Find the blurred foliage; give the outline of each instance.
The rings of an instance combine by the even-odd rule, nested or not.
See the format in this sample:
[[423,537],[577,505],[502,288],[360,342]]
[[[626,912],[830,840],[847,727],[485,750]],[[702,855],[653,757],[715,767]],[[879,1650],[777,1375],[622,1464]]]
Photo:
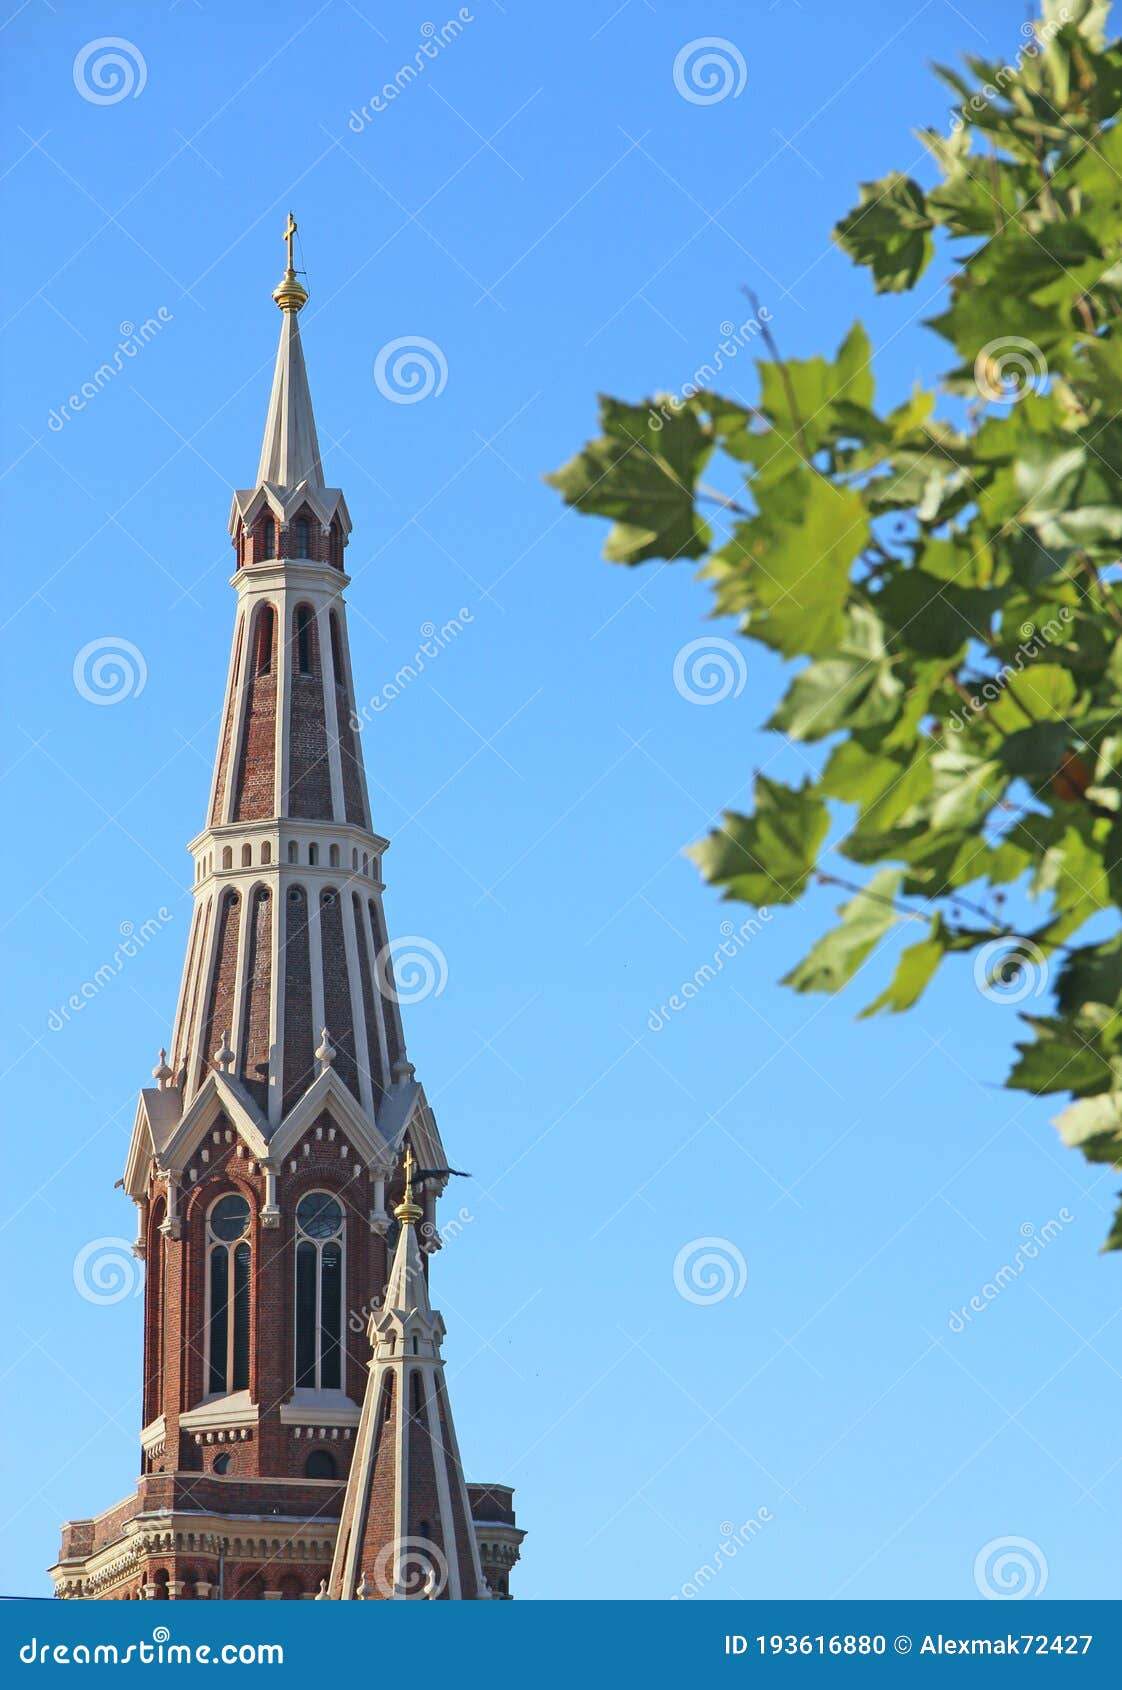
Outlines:
[[[1025,1037],[1005,1084],[1035,1095],[1068,1094],[1057,1128],[1090,1162],[1122,1164],[1122,621],[1122,43],[1107,41],[1104,0],[1048,1],[1007,65],[967,58],[964,73],[938,68],[955,101],[948,134],[919,132],[939,179],[933,190],[897,172],[861,187],[859,204],[836,226],[835,241],[882,293],[914,290],[938,252],[950,265],[928,325],[953,351],[953,368],[890,410],[876,406],[869,337],[857,324],[833,358],[783,359],[761,311],[758,401],[752,407],[697,389],[632,405],[604,398],[600,435],[548,480],[579,510],[613,519],[604,555],[628,566],[654,559],[702,559],[717,615],[738,617],[741,633],[798,665],[767,727],[795,742],[827,741],[819,773],[794,786],[759,775],[751,815],[732,813],[691,855],[724,896],[762,906],[798,900],[816,878],[848,889],[839,920],[785,980],[797,991],[839,991],[904,923],[915,936],[867,1013],[904,1011],[916,1003],[948,953],[972,952],[978,986],[1013,997],[1053,993],[1054,1013],[1024,1015]],[[1025,931],[1005,914],[1012,887],[1034,898],[1040,915]],[[744,484],[735,497],[709,489],[701,478],[722,460]],[[822,866],[826,851],[854,866],[843,875]],[[716,540],[706,517],[718,509],[727,532]],[[1107,1246],[1122,1248],[1122,1207]]]

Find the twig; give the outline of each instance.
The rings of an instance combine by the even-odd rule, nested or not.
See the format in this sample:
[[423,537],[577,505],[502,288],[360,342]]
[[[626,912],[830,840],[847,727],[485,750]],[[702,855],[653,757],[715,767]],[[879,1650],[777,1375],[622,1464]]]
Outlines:
[[744,285],[741,290],[749,301],[760,323],[763,339],[779,372],[791,413],[803,458],[809,463],[810,457],[803,424],[787,365],[779,350],[769,325],[760,315],[760,303],[758,297]]

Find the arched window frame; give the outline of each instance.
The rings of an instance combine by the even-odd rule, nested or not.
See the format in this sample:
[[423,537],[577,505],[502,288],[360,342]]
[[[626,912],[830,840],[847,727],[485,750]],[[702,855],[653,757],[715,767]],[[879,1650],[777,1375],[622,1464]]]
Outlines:
[[271,674],[276,613],[272,603],[265,603],[260,606],[256,614],[254,633],[254,672],[258,676]]
[[[254,1216],[253,1205],[241,1190],[234,1188],[216,1196],[207,1209],[205,1220],[205,1320],[204,1367],[206,1399],[217,1398],[250,1387],[250,1308],[253,1265],[251,1242]],[[220,1239],[213,1229],[213,1216],[219,1204],[229,1197],[238,1197],[247,1207],[246,1227],[236,1239]],[[221,1279],[225,1287],[223,1327],[219,1327],[216,1294]],[[221,1343],[223,1354],[215,1354],[215,1343]],[[223,1256],[227,1259],[220,1269],[219,1258]]]
[[313,639],[314,625],[314,611],[311,605],[304,603],[297,605],[293,613],[293,625],[295,666],[297,674],[303,676],[312,676],[315,672]]
[[276,525],[272,515],[265,515],[262,524],[262,560],[270,560],[276,557]]
[[[333,1453],[326,1448],[320,1447],[311,1451],[306,1459],[304,1467],[304,1476],[308,1478],[333,1480],[338,1478],[338,1463]],[[313,1467],[326,1469],[330,1465],[330,1471],[312,1471]]]
[[[345,1207],[338,1194],[324,1187],[313,1187],[298,1198],[295,1214],[294,1279],[293,1376],[296,1389],[343,1390],[344,1381],[343,1360],[344,1349],[343,1314],[347,1268],[346,1249],[347,1220]],[[305,1231],[299,1219],[300,1204],[313,1195],[325,1198],[338,1205],[341,1217],[338,1230],[328,1236],[319,1237]],[[331,1251],[337,1252],[337,1282],[333,1295],[337,1306],[332,1310],[325,1302],[331,1290],[324,1257]],[[302,1317],[309,1291],[313,1292],[311,1334],[303,1327]],[[310,1270],[312,1276],[310,1288],[304,1277]],[[333,1325],[334,1338],[329,1337]]]
[[311,557],[310,540],[310,525],[307,516],[299,516],[294,523],[294,557],[298,559],[307,559]]

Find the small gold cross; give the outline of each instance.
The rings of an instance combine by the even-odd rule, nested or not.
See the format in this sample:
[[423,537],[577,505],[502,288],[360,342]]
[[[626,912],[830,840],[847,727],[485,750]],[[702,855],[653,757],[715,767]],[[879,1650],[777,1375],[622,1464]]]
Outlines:
[[288,267],[290,271],[294,268],[293,257],[293,240],[298,226],[290,210],[288,214],[287,226],[283,236],[288,246]]

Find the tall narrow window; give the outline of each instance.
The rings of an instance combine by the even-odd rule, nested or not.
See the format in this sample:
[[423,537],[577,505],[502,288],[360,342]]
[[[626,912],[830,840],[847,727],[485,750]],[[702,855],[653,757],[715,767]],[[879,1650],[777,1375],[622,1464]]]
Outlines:
[[295,557],[299,559],[305,559],[310,557],[310,532],[308,520],[304,518],[298,518],[295,524]]
[[264,605],[258,615],[255,661],[255,670],[257,675],[267,675],[271,670],[274,623],[274,613],[271,605]]
[[329,623],[334,683],[338,687],[346,687],[346,678],[339,624],[336,612],[332,610],[329,616]]
[[344,1217],[341,1203],[328,1193],[319,1191],[306,1194],[297,1205],[296,1283],[295,1386],[335,1391],[342,1387],[341,1358]]
[[207,1394],[216,1395],[248,1388],[249,1378],[250,1246],[246,1238],[251,1214],[247,1200],[236,1193],[219,1198],[210,1210],[207,1228],[208,1282],[207,1339]]
[[301,604],[297,607],[295,613],[296,652],[298,674],[309,676],[312,672],[312,612],[310,606]]
[[276,534],[274,521],[272,517],[265,517],[262,526],[262,554],[264,559],[271,559],[275,557]]

